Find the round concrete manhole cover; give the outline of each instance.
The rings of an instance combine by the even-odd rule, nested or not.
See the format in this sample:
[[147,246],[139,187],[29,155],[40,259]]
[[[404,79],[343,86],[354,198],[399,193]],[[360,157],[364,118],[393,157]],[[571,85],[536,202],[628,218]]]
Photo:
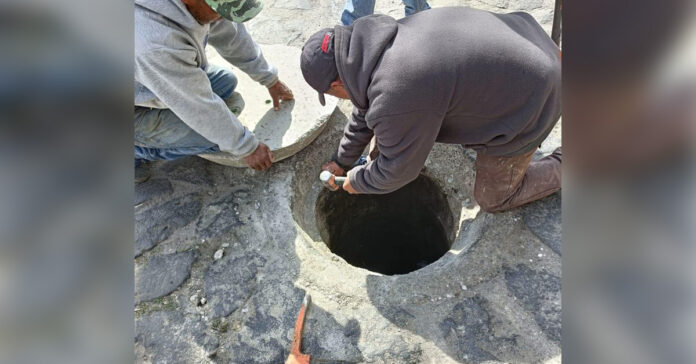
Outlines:
[[[254,81],[242,71],[234,68],[212,49],[208,51],[209,63],[232,69],[239,81],[236,90],[244,99],[245,106],[239,118],[241,122],[254,132],[258,139],[269,146],[273,153],[276,162],[292,156],[308,145],[319,135],[326,125],[337,104],[337,98],[326,95],[326,105],[322,107],[318,100],[317,93],[304,80],[300,68],[300,49],[282,45],[262,45],[262,52],[269,63],[278,68],[280,78],[293,92],[295,100],[281,103],[281,109],[275,112],[267,88]],[[247,167],[246,163],[241,159],[225,153],[199,155],[204,158],[220,164],[237,167]]]

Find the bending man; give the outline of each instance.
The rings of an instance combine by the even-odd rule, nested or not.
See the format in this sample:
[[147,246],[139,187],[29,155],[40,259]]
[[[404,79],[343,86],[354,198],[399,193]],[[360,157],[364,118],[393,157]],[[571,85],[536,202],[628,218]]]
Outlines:
[[340,26],[319,31],[308,40],[303,49],[301,66],[306,81],[319,92],[321,101],[324,93],[353,101],[354,109],[334,159],[323,168],[341,176],[357,161],[374,136],[374,148],[369,162],[349,170],[343,188],[350,193],[381,194],[394,191],[417,178],[435,142],[458,144],[477,151],[475,197],[483,210],[500,211],[513,208],[556,192],[561,188],[561,149],[538,161],[531,162],[533,153],[550,132],[561,115],[561,67],[559,49],[534,19],[527,13],[498,14],[462,7],[433,9],[398,20],[380,14],[359,19],[350,26]]

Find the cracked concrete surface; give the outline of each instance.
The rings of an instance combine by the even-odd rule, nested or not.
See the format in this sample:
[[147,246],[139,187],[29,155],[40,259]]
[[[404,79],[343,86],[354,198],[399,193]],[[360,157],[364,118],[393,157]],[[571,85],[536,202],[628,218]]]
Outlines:
[[[440,260],[406,275],[384,276],[354,267],[330,252],[318,233],[314,203],[321,189],[317,179],[321,166],[334,151],[351,110],[348,102],[341,102],[316,140],[303,150],[263,172],[227,167],[194,157],[151,165],[152,179],[135,187],[135,270],[140,289],[135,310],[136,321],[135,354],[138,363],[282,363],[288,355],[295,319],[305,292],[312,294],[303,337],[303,351],[322,363],[560,363],[561,307],[561,260],[560,195],[556,195],[502,214],[481,213],[473,198],[473,153],[455,145],[436,144],[422,173],[434,180],[447,198],[447,204],[454,219],[453,246]],[[259,42],[299,46],[315,29],[335,23],[343,3],[307,0],[279,0],[272,3],[248,27]],[[499,11],[528,10],[548,29],[553,7],[552,1],[522,1],[458,2]],[[403,9],[397,1],[377,2],[377,11],[401,17]],[[560,144],[560,123],[540,150],[546,154]],[[449,0],[430,3],[434,7],[457,4]],[[225,252],[218,261],[212,257],[219,248]]]

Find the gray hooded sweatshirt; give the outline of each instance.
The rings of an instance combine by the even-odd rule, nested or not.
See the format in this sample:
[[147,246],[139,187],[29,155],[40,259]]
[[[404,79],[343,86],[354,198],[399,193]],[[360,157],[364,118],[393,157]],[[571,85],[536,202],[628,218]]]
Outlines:
[[222,57],[261,84],[269,86],[277,81],[277,70],[266,62],[260,50],[242,25],[223,19],[207,25],[199,24],[180,0],[135,0],[135,86],[134,103],[138,106],[170,109],[193,130],[219,146],[221,150],[243,157],[253,153],[259,143],[252,132],[243,126],[221,98],[214,93],[205,71],[208,65],[205,50],[206,42],[215,47]]
[[337,161],[342,165],[353,165],[374,135],[380,152],[379,157],[366,165],[354,168],[348,174],[352,188],[361,193],[389,193],[416,179],[435,142],[459,144],[483,154],[497,156],[519,155],[535,149],[546,137],[560,116],[561,104],[561,67],[559,49],[533,18],[527,13],[498,14],[462,7],[430,9],[399,20],[383,15],[375,15],[359,19],[351,26],[335,26],[334,46],[338,72],[355,107],[337,152]]

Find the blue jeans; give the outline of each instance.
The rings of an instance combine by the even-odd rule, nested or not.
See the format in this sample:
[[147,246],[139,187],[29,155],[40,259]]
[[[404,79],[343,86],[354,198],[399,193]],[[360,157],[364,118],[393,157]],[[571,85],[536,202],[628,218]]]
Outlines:
[[[134,138],[135,144],[135,160],[170,160],[186,156],[219,151],[219,147],[193,130],[169,109],[159,109],[135,106]],[[209,65],[206,72],[210,81],[213,92],[224,100],[231,96],[237,85],[237,77],[229,70]]]
[[[356,20],[361,17],[373,14],[375,6],[375,0],[347,0],[341,18],[341,23],[344,25],[351,25]],[[427,0],[402,0],[405,7],[405,16],[410,16],[420,11],[430,9]]]

